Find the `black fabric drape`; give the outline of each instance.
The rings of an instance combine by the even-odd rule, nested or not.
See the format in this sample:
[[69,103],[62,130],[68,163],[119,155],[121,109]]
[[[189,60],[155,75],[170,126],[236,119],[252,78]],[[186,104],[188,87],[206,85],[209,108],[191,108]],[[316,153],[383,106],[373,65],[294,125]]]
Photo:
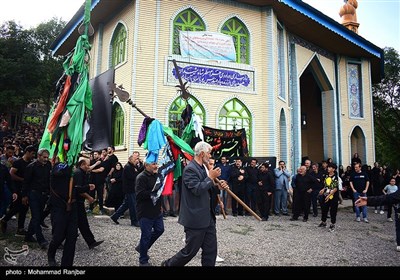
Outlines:
[[114,69],[111,69],[103,73],[90,80],[90,84],[93,94],[92,98],[93,108],[89,121],[90,128],[86,135],[86,140],[84,144],[85,150],[100,150],[112,145],[112,123],[111,125],[112,117],[112,108],[111,97],[109,93],[109,84],[114,83]]

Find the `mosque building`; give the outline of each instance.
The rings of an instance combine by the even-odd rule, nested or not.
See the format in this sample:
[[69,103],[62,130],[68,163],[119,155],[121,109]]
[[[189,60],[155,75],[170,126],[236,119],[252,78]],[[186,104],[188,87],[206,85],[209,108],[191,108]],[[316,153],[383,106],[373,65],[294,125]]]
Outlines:
[[[285,161],[293,171],[306,156],[316,162],[331,158],[338,164],[349,165],[354,153],[358,153],[363,163],[372,164],[375,160],[375,150],[372,93],[372,84],[380,81],[383,74],[383,50],[359,35],[356,11],[358,4],[356,0],[349,0],[337,8],[343,22],[338,22],[300,0],[171,0],[167,1],[129,0],[92,0],[91,11],[91,23],[95,32],[90,38],[91,46],[90,77],[94,79],[106,75],[128,92],[133,103],[145,113],[177,131],[182,112],[189,104],[204,126],[221,130],[245,131],[248,157],[273,157]],[[111,127],[109,136],[121,161],[125,161],[134,150],[144,151],[137,144],[138,135],[144,118],[133,106],[114,97],[109,116]],[[72,50],[79,35],[78,30],[83,18],[84,10],[83,5],[52,44],[54,55],[65,55]],[[188,100],[181,97],[177,69],[191,94]]]

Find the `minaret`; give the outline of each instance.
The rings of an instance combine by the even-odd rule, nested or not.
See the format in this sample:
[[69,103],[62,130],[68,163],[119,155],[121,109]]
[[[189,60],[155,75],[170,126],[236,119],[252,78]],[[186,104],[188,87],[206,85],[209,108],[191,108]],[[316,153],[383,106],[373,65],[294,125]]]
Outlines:
[[339,14],[342,19],[342,25],[358,34],[358,28],[360,24],[357,21],[356,8],[357,10],[358,5],[357,0],[344,0],[345,4],[340,8]]

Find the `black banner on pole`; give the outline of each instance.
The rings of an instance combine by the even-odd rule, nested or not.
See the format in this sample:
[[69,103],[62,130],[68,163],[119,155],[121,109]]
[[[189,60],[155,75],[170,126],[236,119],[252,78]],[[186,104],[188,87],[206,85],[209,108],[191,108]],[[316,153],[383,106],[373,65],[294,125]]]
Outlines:
[[92,98],[93,110],[89,119],[89,123],[90,127],[86,135],[86,140],[84,143],[84,150],[95,151],[100,150],[112,145],[112,138],[111,134],[112,132],[111,128],[112,114],[112,104],[110,101],[111,97],[109,93],[109,84],[114,84],[114,69],[111,69],[90,80],[90,84],[93,94]]

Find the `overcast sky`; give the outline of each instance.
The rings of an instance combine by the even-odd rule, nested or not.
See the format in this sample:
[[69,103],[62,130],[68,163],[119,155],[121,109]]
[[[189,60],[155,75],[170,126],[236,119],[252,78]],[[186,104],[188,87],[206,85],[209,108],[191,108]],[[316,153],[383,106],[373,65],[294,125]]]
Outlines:
[[[357,19],[360,24],[358,31],[359,35],[381,48],[388,47],[392,47],[399,51],[400,51],[400,0],[358,0]],[[344,0],[302,0],[340,23],[340,19],[339,13],[340,7],[344,4]]]
[[[358,0],[357,18],[360,24],[359,31],[360,35],[369,41],[382,48],[386,46],[392,47],[400,51],[400,0]],[[86,1],[83,0],[1,0],[0,19],[1,23],[8,20],[13,20],[27,28],[35,26],[54,17],[61,18],[66,21],[69,21],[82,4]],[[344,2],[343,0],[305,0],[303,1],[318,9],[335,20],[340,21],[338,13],[340,8]],[[162,0],[166,2],[172,0]]]
[[83,0],[1,0],[0,17],[1,22],[9,20],[14,20],[18,23],[27,28],[32,27],[36,27],[37,25],[54,17],[61,18],[65,21],[69,21],[85,1]]

